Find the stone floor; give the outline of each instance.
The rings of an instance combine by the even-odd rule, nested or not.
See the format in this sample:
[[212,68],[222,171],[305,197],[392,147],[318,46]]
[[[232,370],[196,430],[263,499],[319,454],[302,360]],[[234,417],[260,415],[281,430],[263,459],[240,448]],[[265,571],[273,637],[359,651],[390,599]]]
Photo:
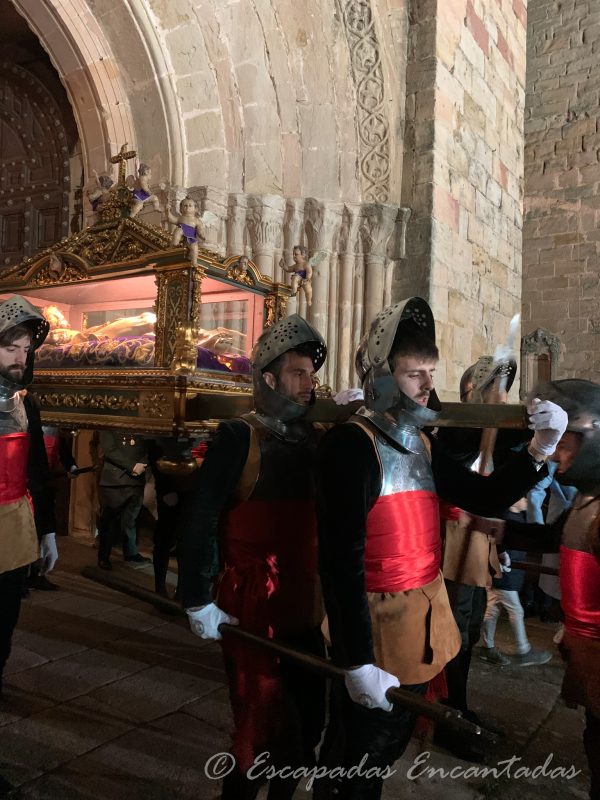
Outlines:
[[[209,757],[227,750],[230,715],[219,647],[191,636],[183,618],[167,614],[142,601],[82,577],[81,567],[96,560],[91,547],[62,539],[60,568],[52,578],[61,586],[58,592],[33,592],[25,602],[6,674],[6,698],[0,705],[0,775],[16,788],[6,796],[25,800],[210,800],[219,796],[219,782],[209,779],[204,771]],[[507,734],[490,764],[500,772],[505,765],[497,763],[515,756],[511,776],[483,776],[473,764],[462,762],[432,746],[429,735],[414,740],[385,785],[384,798],[423,798],[427,800],[475,800],[497,797],[507,800],[564,800],[587,797],[587,779],[582,743],[583,718],[581,712],[567,709],[558,698],[563,667],[557,655],[547,666],[494,668],[475,660],[472,684],[473,707]],[[582,771],[571,780],[560,776],[528,778],[515,774],[518,767],[539,768],[549,759],[545,772],[561,767]],[[552,648],[553,626],[527,622],[533,644]],[[115,574],[151,584],[147,569],[134,572],[119,564]],[[510,635],[506,624],[499,624],[498,643],[510,651]],[[311,796],[301,788],[295,793],[298,800]]]

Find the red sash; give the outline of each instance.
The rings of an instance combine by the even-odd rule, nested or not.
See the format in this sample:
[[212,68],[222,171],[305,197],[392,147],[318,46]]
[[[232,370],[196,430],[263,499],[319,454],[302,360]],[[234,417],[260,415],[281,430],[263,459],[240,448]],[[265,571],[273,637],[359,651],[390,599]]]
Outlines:
[[561,593],[561,604],[565,617],[565,627],[567,631],[575,635],[587,638],[600,639],[600,560],[593,554],[571,549],[561,545],[560,550],[560,570],[559,574]]
[[25,432],[18,432],[0,436],[0,504],[7,504],[15,502],[27,495],[27,467],[30,441],[29,434]]
[[59,445],[60,443],[59,436],[53,436],[46,434],[44,434],[43,438],[49,466],[51,472],[58,470],[60,463],[60,454]]
[[380,496],[368,514],[365,554],[366,589],[370,592],[394,592],[405,591],[423,586],[435,580],[439,573],[441,561],[441,549],[439,503],[437,495],[430,491],[416,490]]

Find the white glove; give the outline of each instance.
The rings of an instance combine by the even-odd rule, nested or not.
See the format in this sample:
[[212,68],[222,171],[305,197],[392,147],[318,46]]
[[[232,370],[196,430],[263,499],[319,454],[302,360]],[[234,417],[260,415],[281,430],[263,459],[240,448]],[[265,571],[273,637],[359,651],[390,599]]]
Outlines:
[[388,712],[392,710],[392,705],[385,696],[387,689],[401,686],[398,678],[372,664],[367,664],[352,670],[345,670],[345,685],[352,700],[358,704],[370,708],[380,708]]
[[192,632],[204,639],[212,639],[219,640],[222,638],[217,627],[221,624],[226,623],[234,625],[239,625],[239,620],[225,613],[214,603],[211,603],[203,607],[186,609]]
[[354,401],[364,399],[364,394],[362,388],[350,388],[352,389],[343,390],[334,395],[334,400],[337,405],[346,405]]
[[501,553],[498,553],[498,557],[500,564],[502,573],[507,573],[511,572],[511,559],[509,553],[505,551]]
[[550,401],[536,398],[529,402],[527,408],[530,420],[529,428],[535,431],[531,444],[532,448],[543,456],[549,456],[553,454],[558,443],[567,427],[568,421],[568,415],[560,406]]
[[58,553],[55,538],[55,533],[48,533],[43,536],[40,541],[40,545],[39,558],[41,559],[42,563],[40,567],[40,574],[43,575],[52,571],[58,559]]

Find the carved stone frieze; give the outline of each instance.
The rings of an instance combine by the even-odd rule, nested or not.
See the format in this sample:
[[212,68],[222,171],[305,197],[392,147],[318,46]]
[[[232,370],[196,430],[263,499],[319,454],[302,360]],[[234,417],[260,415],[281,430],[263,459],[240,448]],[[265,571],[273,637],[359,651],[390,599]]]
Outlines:
[[390,127],[385,104],[385,82],[371,0],[336,0],[343,21],[350,52],[351,64],[356,90],[358,110],[358,128],[360,140],[360,169],[364,200],[374,202],[385,202],[389,200],[390,182],[390,145],[389,141]]

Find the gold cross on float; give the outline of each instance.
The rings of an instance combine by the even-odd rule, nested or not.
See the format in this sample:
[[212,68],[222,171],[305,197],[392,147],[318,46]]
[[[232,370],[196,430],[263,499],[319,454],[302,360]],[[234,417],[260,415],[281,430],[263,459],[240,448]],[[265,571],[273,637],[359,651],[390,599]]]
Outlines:
[[138,153],[134,150],[126,150],[128,144],[126,141],[122,146],[118,154],[110,158],[111,163],[119,165],[118,180],[118,185],[125,185],[126,161],[135,158]]

